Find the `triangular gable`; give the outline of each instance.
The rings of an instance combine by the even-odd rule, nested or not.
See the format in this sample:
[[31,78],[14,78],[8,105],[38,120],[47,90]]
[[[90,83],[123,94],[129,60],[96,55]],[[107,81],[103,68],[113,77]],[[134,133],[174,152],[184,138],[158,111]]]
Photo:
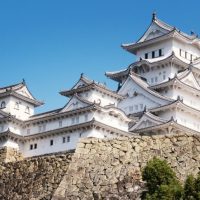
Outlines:
[[180,77],[181,82],[182,82],[190,86],[199,90],[200,90],[200,87],[192,71],[185,76],[181,78]]
[[154,126],[159,125],[167,122],[166,121],[166,120],[160,118],[148,112],[146,113],[144,113],[144,114],[136,124],[132,127],[131,127],[130,131],[132,131],[145,128]]
[[28,89],[26,85],[23,86],[23,87],[15,91],[17,93],[28,98],[35,100],[35,99]]
[[85,86],[92,83],[92,81],[85,78],[86,77],[81,76],[81,77],[78,81],[72,88],[73,89],[77,89],[77,88]]
[[152,22],[141,38],[137,41],[137,43],[144,42],[144,41],[152,39],[168,33],[171,31],[171,28],[167,28],[159,25],[159,23],[157,23],[157,20],[153,20]]
[[60,112],[70,111],[73,110],[77,110],[75,109],[86,107],[92,104],[92,103],[87,102],[76,96],[73,96],[69,101],[63,108]]
[[129,76],[118,92],[120,95],[125,96],[131,97],[135,95],[140,94],[144,95],[147,99],[151,99],[151,101],[156,102],[160,105],[164,105],[170,102],[170,100],[169,99],[162,96],[158,93],[154,91],[149,89],[147,83],[139,78],[136,79],[138,79],[137,81],[132,78]]

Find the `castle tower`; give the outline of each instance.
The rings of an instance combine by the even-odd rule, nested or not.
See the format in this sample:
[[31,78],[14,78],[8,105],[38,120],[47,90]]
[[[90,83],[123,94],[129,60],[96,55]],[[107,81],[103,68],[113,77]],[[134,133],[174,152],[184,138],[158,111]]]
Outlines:
[[118,107],[124,111],[128,115],[137,117],[138,121],[130,129],[131,132],[143,134],[159,134],[178,133],[183,131],[200,133],[200,106],[199,102],[200,98],[200,39],[193,33],[189,35],[179,30],[175,27],[169,25],[157,18],[154,12],[150,25],[140,39],[136,43],[123,44],[122,48],[137,57],[136,62],[132,63],[127,69],[115,72],[107,72],[106,75],[120,84],[119,94],[127,97],[118,103]]

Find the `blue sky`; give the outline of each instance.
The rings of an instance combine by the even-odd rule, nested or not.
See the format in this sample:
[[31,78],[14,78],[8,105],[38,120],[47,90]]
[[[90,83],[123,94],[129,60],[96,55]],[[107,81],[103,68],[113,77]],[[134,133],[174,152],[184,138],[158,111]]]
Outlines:
[[199,10],[200,4],[198,0],[183,1],[179,0],[175,1],[170,0],[166,1],[158,0],[100,0],[33,0],[9,0],[5,1],[0,1],[0,68],[1,72],[0,87],[19,82],[24,78],[33,94],[39,99],[47,103],[36,112],[39,112],[61,107],[66,103],[67,99],[59,95],[58,92],[65,89],[69,89],[79,78],[81,72],[90,78],[102,82],[106,82],[108,86],[114,89],[116,85],[104,76],[105,71],[119,70],[126,67],[134,61],[134,56],[126,52],[119,47],[123,43],[132,42],[136,41],[150,24],[152,12],[156,11],[158,17],[162,20],[177,27],[183,31],[188,32],[193,31],[200,34],[200,14]]

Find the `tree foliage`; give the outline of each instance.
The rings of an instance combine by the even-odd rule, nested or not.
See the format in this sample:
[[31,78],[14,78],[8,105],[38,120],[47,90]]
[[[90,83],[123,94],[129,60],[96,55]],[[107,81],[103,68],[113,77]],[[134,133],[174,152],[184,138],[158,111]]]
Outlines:
[[157,158],[154,158],[148,162],[142,173],[143,180],[146,181],[148,191],[143,193],[142,198],[144,200],[177,200],[182,199],[183,193],[183,189],[180,183],[177,179],[175,174],[165,160],[161,160]]
[[184,189],[184,198],[182,199],[187,200],[200,200],[200,175],[199,173],[196,179],[193,177],[195,176],[189,175],[187,178],[185,182]]

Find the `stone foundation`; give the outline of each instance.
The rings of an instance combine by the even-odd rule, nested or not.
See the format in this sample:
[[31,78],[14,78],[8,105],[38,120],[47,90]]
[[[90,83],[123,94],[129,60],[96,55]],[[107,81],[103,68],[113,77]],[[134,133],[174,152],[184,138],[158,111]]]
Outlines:
[[140,199],[140,194],[144,188],[144,184],[141,180],[141,171],[146,164],[148,160],[156,156],[162,159],[166,159],[176,173],[178,178],[183,182],[188,174],[192,174],[196,175],[199,171],[200,163],[200,136],[196,136],[184,134],[183,135],[152,136],[153,137],[144,136],[121,138],[111,140],[89,139],[83,139],[79,144],[77,148],[65,177],[54,194],[53,200],[59,200],[64,199],[69,200],[95,200],[100,199],[111,200],[119,200],[117,199],[125,200]]
[[[0,174],[0,199],[5,200],[50,200],[53,193],[63,178],[64,174],[67,172],[70,160],[71,160],[71,153],[59,153],[59,154],[43,156],[26,159],[16,162],[2,163]],[[5,156],[5,153],[2,157],[2,160]]]
[[50,155],[35,157],[15,162],[9,162],[23,159],[17,152],[6,149],[0,149],[0,199],[5,200],[96,200],[127,200],[140,199],[140,195],[144,188],[145,184],[141,179],[141,172],[148,160],[155,156],[166,160],[176,173],[177,177],[183,182],[188,175],[192,174],[196,175],[199,171],[200,163],[200,136],[184,134],[180,135],[152,136],[139,136],[120,138],[108,140],[85,138],[80,141],[74,154],[68,152]]

